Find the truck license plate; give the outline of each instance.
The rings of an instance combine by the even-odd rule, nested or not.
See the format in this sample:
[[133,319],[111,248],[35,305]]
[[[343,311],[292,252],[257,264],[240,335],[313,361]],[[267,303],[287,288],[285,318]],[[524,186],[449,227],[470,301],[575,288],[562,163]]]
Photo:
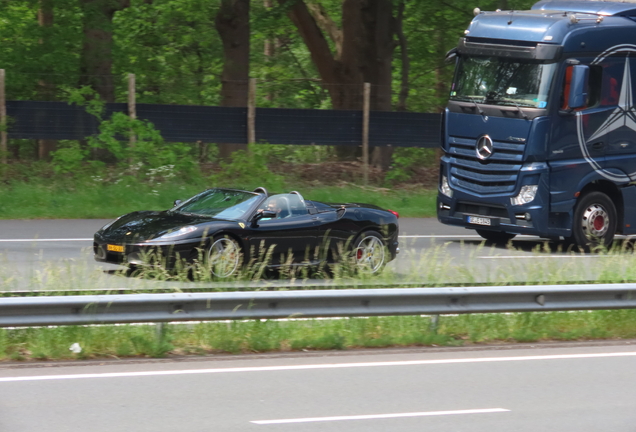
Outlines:
[[480,217],[472,216],[468,216],[468,223],[473,224],[480,225],[491,226],[491,219],[489,218]]

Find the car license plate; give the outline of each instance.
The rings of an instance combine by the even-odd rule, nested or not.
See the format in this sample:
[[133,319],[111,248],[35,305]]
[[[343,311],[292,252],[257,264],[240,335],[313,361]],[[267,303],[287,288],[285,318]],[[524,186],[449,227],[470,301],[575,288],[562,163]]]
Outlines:
[[124,251],[124,246],[107,244],[107,250],[113,252],[118,252],[123,253]]
[[473,224],[479,225],[490,226],[492,225],[491,220],[490,218],[479,217],[473,216],[468,216],[468,223]]

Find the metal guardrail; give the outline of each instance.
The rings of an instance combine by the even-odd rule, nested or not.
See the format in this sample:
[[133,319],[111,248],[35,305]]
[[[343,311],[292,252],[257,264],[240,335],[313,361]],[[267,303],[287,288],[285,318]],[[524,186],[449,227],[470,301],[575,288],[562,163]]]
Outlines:
[[410,288],[303,291],[275,291],[253,292],[104,295],[15,298],[0,298],[0,327],[151,322],[202,321],[211,320],[337,317],[481,313],[587,310],[636,308],[636,284],[602,284],[598,285],[562,285],[446,288]]

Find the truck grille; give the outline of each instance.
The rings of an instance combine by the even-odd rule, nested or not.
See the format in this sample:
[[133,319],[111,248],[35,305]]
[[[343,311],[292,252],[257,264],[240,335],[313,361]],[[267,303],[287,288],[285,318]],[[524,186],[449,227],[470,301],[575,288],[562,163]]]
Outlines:
[[510,192],[514,190],[522,163],[525,144],[500,141],[493,141],[493,155],[485,161],[478,158],[475,150],[476,140],[472,138],[449,137],[450,174],[449,180],[453,186],[481,194],[496,194]]

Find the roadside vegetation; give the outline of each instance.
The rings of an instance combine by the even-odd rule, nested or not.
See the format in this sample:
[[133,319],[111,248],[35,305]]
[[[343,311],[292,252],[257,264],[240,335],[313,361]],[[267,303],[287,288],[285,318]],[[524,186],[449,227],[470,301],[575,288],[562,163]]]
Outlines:
[[[440,317],[435,329],[429,316],[380,317],[312,320],[260,320],[166,325],[160,328],[153,325],[77,326],[45,328],[0,329],[0,361],[50,360],[141,357],[164,357],[169,356],[303,351],[316,350],[339,350],[363,348],[429,346],[464,346],[518,342],[563,341],[632,338],[636,337],[636,310],[615,310],[611,311],[494,314],[478,314]],[[80,353],[71,352],[70,347],[77,343],[81,349]]]
[[[37,162],[14,163],[0,167],[0,219],[65,218],[112,218],[137,210],[163,210],[172,207],[174,200],[187,198],[207,188],[220,187],[242,188],[249,190],[262,186],[273,192],[299,191],[307,199],[330,202],[364,202],[395,210],[405,217],[431,217],[435,215],[436,177],[434,149],[397,149],[395,153],[405,155],[386,173],[373,171],[369,185],[361,185],[361,164],[356,162],[340,163],[335,160],[334,148],[310,146],[253,145],[246,151],[235,152],[230,161],[219,163],[213,156],[209,159],[216,162],[197,163],[191,149],[156,143],[143,151],[137,146],[134,154],[125,155],[125,163],[110,164],[83,160],[82,150],[69,141],[69,147],[57,151],[51,163]],[[103,136],[96,139],[109,142],[109,148],[116,150],[117,141],[112,142]],[[109,133],[114,135],[128,124],[124,124]]]
[[[359,348],[426,346],[462,346],[499,343],[636,338],[636,310],[614,310],[609,311],[491,314],[442,316],[435,326],[430,316],[408,316],[330,319],[260,320],[155,325],[151,324],[0,329],[0,361],[144,357],[315,350],[339,350]],[[149,269],[128,277],[124,269],[114,274],[90,269],[85,260],[48,266],[27,275],[28,287],[24,286],[24,279],[13,273],[5,256],[0,262],[0,283],[3,296],[209,291],[370,288],[380,286],[417,286],[547,284],[594,282],[615,283],[636,281],[633,248],[630,242],[617,242],[613,249],[577,259],[568,258],[579,253],[563,251],[553,244],[537,243],[533,250],[536,260],[510,260],[509,266],[495,266],[493,260],[478,257],[514,254],[513,245],[503,246],[470,245],[465,247],[463,260],[453,260],[444,245],[431,247],[419,254],[408,253],[400,257],[399,270],[395,261],[376,277],[353,272],[345,265],[331,271],[332,279],[310,280],[305,272],[290,272],[280,277],[259,273],[261,263],[255,263],[250,272],[226,282],[212,281],[207,271],[195,272],[194,279],[184,272],[172,275],[158,269]],[[68,348],[77,343],[83,350],[76,354]],[[125,293],[112,288],[126,285]]]

